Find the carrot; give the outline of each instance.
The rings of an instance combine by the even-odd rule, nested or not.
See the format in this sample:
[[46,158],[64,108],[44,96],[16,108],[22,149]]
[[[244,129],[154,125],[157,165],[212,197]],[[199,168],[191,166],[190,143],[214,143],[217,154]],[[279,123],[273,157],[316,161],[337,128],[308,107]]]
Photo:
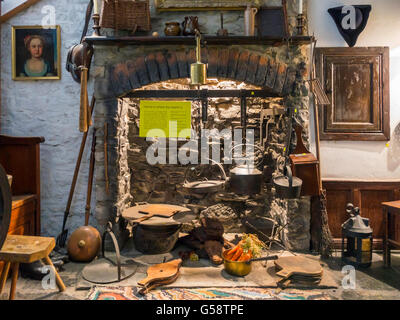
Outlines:
[[242,254],[237,261],[245,261],[250,260],[250,255],[246,253],[247,254]]
[[235,246],[235,247],[228,251],[225,256],[226,259],[231,260],[233,256],[239,248],[239,246]]
[[252,254],[250,249],[247,253],[243,253],[239,258],[237,261],[246,261],[251,259],[252,258]]
[[229,253],[229,252],[225,254],[225,259],[230,260],[231,260],[233,256],[235,253],[236,252]]
[[239,249],[236,251],[231,260],[233,261],[237,261],[242,254],[243,252],[243,250],[240,246]]

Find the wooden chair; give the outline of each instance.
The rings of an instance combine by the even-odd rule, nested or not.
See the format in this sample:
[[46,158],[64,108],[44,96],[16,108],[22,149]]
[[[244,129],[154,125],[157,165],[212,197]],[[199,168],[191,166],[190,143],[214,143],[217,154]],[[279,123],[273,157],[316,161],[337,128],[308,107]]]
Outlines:
[[0,259],[6,262],[0,277],[0,293],[2,292],[8,276],[9,269],[12,268],[12,280],[9,298],[9,300],[14,300],[16,289],[16,285],[18,277],[19,263],[31,263],[42,259],[44,263],[52,267],[55,275],[57,285],[60,292],[65,290],[65,286],[62,280],[48,256],[55,246],[55,239],[50,237],[27,236],[19,235],[8,235],[0,252]]

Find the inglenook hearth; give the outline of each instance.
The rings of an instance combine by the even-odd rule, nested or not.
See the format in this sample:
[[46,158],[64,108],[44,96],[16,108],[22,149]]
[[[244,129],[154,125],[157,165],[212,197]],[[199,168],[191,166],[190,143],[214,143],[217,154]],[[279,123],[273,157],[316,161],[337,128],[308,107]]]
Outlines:
[[[242,220],[249,216],[264,216],[274,218],[281,226],[286,225],[281,236],[288,248],[298,250],[308,250],[310,243],[310,197],[291,200],[276,199],[271,178],[283,171],[285,143],[289,121],[288,112],[261,119],[262,110],[278,108],[292,108],[295,112],[295,119],[303,128],[303,141],[309,141],[309,105],[307,77],[308,45],[313,39],[305,37],[295,38],[288,41],[281,39],[266,39],[243,37],[231,37],[223,38],[207,37],[203,38],[202,61],[208,64],[208,84],[197,90],[189,85],[190,64],[195,62],[195,37],[154,38],[150,37],[127,37],[123,38],[89,37],[87,41],[95,46],[94,64],[91,73],[95,78],[95,91],[96,101],[94,125],[97,130],[96,165],[96,217],[100,225],[105,225],[107,221],[112,221],[116,235],[122,245],[128,235],[125,221],[120,218],[122,211],[136,202],[150,200],[154,202],[191,205],[204,210],[199,214],[210,216],[218,216],[224,223],[226,231],[246,231]],[[204,123],[201,117],[201,100],[190,96],[190,92],[197,92],[199,98],[204,90],[267,90],[268,97],[256,97],[247,99],[246,113],[247,127],[255,129],[255,142],[267,140],[263,154],[258,154],[259,158],[264,160],[264,178],[262,192],[255,196],[240,197],[227,191],[201,199],[188,196],[182,193],[180,189],[185,177],[186,166],[179,164],[149,165],[146,159],[146,151],[151,142],[139,136],[139,97],[147,91],[146,99],[154,98],[149,90],[185,90],[192,101],[192,129],[199,133]],[[241,102],[239,97],[208,98],[206,129],[232,129],[243,125],[243,112],[241,118]],[[110,193],[106,192],[103,139],[105,121],[108,125],[108,170]],[[265,133],[267,121],[268,136],[260,137],[260,131]],[[224,165],[227,173],[232,166]]]

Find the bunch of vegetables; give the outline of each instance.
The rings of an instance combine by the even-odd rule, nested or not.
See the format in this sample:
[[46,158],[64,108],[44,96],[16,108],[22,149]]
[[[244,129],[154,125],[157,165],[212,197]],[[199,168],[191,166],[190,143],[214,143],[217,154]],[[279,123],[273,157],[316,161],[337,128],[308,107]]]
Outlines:
[[259,257],[261,253],[262,249],[266,247],[264,243],[260,240],[259,240],[257,236],[253,234],[243,234],[242,239],[238,244],[227,252],[225,256],[226,259],[232,261],[245,261],[249,260],[254,257]]

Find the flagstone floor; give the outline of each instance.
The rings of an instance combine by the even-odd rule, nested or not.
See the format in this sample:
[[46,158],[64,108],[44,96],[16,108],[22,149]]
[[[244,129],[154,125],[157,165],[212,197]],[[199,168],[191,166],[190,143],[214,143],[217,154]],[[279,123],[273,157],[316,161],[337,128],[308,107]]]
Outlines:
[[[342,273],[342,266],[340,262],[340,252],[335,252],[332,258],[324,261],[325,268],[329,269],[333,275],[338,285],[338,289],[318,289],[318,291],[328,293],[333,299],[344,300],[400,300],[400,252],[392,253],[392,268],[383,268],[382,255],[379,253],[373,253],[373,263],[371,267],[366,269],[361,269],[356,271],[356,285],[354,289],[350,288],[343,288],[342,283],[345,274]],[[88,294],[88,290],[77,290],[76,288],[80,272],[86,264],[69,262],[65,264],[60,274],[67,288],[64,292],[60,293],[56,290],[42,288],[41,281],[19,278],[17,283],[16,300],[84,300]],[[0,295],[0,300],[7,300],[10,287],[11,280],[9,278],[3,291]]]

